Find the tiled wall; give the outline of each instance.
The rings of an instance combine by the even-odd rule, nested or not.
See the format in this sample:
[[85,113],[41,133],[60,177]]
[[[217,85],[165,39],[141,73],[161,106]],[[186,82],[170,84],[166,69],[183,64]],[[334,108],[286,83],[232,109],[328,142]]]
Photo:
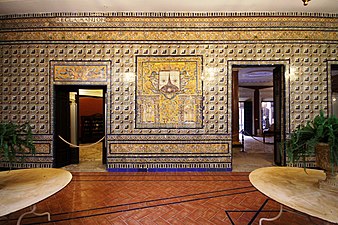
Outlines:
[[[64,84],[87,85],[107,85],[107,120],[108,167],[112,170],[134,170],[148,168],[159,168],[209,170],[231,170],[231,74],[233,65],[285,65],[285,108],[283,112],[286,116],[286,133],[318,113],[320,109],[330,110],[330,65],[338,63],[338,20],[336,14],[274,13],[83,13],[66,14],[60,13],[5,16],[1,18],[0,49],[1,61],[0,76],[1,110],[0,121],[30,122],[33,126],[37,148],[37,155],[27,160],[26,167],[51,167],[53,162],[54,102],[54,85]],[[189,127],[161,126],[147,127],[137,126],[137,112],[140,95],[137,88],[140,81],[137,59],[148,58],[152,59],[163,58],[174,59],[200,58],[201,70],[200,76],[201,85],[198,89],[202,101],[200,105],[201,117],[200,126]],[[84,75],[59,76],[56,66],[71,66]],[[104,74],[95,75],[84,72],[90,68],[104,68]]]

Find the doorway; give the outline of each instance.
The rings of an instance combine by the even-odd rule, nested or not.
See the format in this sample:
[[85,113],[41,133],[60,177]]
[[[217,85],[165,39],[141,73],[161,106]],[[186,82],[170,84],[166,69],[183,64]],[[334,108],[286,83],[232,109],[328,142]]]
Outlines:
[[262,66],[248,65],[235,65],[232,67],[233,89],[233,107],[238,107],[238,109],[233,109],[233,113],[238,112],[238,116],[233,116],[233,132],[238,132],[238,140],[234,140],[237,135],[232,135],[233,139],[233,143],[240,143],[239,145],[233,144],[233,171],[240,171],[238,168],[245,168],[242,171],[249,171],[260,167],[276,165],[282,165],[284,161],[283,157],[280,152],[280,144],[282,136],[283,126],[284,120],[282,114],[284,103],[284,65],[266,65]]
[[331,83],[332,91],[331,96],[332,96],[331,100],[332,108],[331,113],[337,117],[338,117],[338,64],[332,64],[331,67]]
[[88,86],[66,85],[56,85],[54,89],[54,116],[54,167],[63,167],[71,165],[75,165],[77,167],[90,167],[102,167],[102,165],[106,164],[106,147],[104,139],[105,137],[105,100],[106,86]]

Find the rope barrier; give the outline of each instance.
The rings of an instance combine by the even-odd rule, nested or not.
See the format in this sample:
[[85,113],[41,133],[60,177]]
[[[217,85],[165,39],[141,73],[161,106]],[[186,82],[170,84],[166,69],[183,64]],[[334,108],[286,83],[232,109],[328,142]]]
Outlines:
[[242,135],[249,136],[253,139],[261,143],[266,144],[273,144],[275,143],[266,142],[260,141],[262,140],[257,139],[252,135],[246,131],[244,130],[241,131]]
[[94,143],[88,145],[78,146],[80,145],[75,145],[67,141],[59,135],[58,136],[61,140],[67,144],[68,144],[72,147],[77,147],[75,148],[80,147],[90,147],[95,145],[102,141],[105,137],[104,135],[99,141],[98,141]]

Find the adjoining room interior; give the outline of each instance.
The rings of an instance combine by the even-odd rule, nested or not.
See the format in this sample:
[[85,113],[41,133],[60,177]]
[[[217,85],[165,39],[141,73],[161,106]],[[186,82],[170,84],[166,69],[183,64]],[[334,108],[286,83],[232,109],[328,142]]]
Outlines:
[[103,91],[101,90],[79,89],[79,117],[80,121],[79,126],[80,127],[79,134],[79,139],[80,145],[85,146],[80,148],[80,163],[86,161],[102,161],[102,141],[90,147],[84,147],[93,144],[100,140],[104,135],[103,98]]
[[79,143],[79,163],[69,165],[63,168],[72,171],[105,171],[105,166],[103,162],[104,155],[103,152],[104,139],[105,135],[104,118],[104,106],[103,89],[78,89],[78,92],[70,92],[71,105],[70,110],[71,115],[70,119],[71,123],[70,130],[71,128],[71,137],[72,143]]
[[248,172],[257,168],[274,165],[274,121],[273,74],[274,66],[248,66],[246,67],[234,67],[233,69],[237,75],[238,81],[237,87],[234,89],[238,88],[238,121],[233,121],[234,123],[238,123],[238,141],[234,140],[233,145],[233,171],[243,171]]

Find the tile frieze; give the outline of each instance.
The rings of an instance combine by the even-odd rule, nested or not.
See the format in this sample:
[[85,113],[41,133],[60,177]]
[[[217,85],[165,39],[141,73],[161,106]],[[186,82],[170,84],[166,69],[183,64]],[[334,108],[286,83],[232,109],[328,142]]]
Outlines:
[[282,30],[256,31],[258,30],[250,31],[236,31],[232,30],[224,31],[197,32],[181,31],[120,31],[63,31],[47,32],[43,31],[19,32],[4,32],[0,33],[0,39],[3,41],[24,41],[43,40],[56,41],[60,40],[65,41],[75,41],[73,40],[86,41],[92,40],[99,41],[145,41],[149,40],[160,41],[197,41],[201,40],[216,41],[235,41],[255,40],[257,41],[272,40],[338,40],[338,31],[311,31],[301,30],[297,31],[293,30],[286,32]]
[[137,143],[130,144],[119,143],[115,144],[110,144],[109,154],[113,154],[134,153],[134,154],[143,153],[185,153],[193,154],[200,153],[208,153],[206,154],[215,153],[229,153],[229,143],[221,144],[214,144],[210,143],[208,144],[198,143],[194,144],[188,143],[175,143],[169,144],[165,143],[165,144],[160,143],[154,144],[147,144],[143,143],[135,144]]
[[170,28],[182,28],[186,29],[195,28],[202,28],[206,29],[222,27],[229,27],[233,28],[238,27],[244,28],[261,27],[283,27],[288,28],[292,27],[311,28],[337,28],[337,17],[315,17],[279,16],[261,16],[257,17],[253,16],[231,16],[209,17],[139,17],[121,16],[123,17],[101,16],[88,16],[84,17],[78,16],[71,17],[55,16],[56,17],[26,18],[4,19],[0,22],[2,29],[12,29],[37,28],[45,28],[47,29],[59,27],[72,28],[79,27],[83,28],[88,27],[101,28],[122,28],[126,29],[133,28],[157,28],[161,27]]

